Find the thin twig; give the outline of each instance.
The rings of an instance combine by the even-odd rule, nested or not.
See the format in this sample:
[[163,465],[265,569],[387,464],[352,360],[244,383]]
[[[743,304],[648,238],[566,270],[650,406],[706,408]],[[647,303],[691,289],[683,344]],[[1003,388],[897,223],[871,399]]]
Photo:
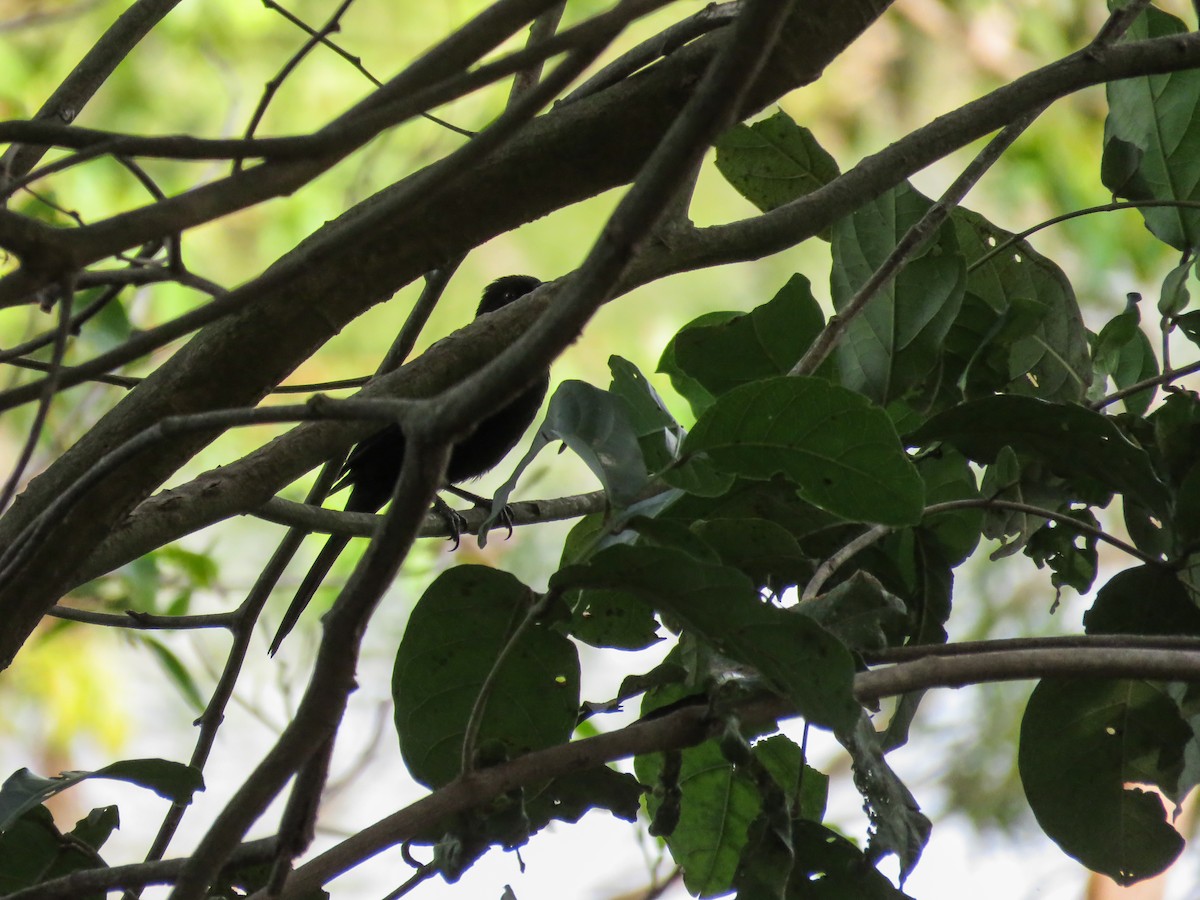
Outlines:
[[[354,0],[342,0],[319,31],[308,30],[310,36],[305,42],[284,64],[278,73],[266,83],[263,93],[244,133],[244,138],[248,140],[252,138],[266,113],[270,103],[285,81],[307,55],[324,42],[328,35],[340,30],[340,20]],[[240,157],[233,161],[232,169],[234,173],[242,171],[243,161]]]
[[188,615],[155,615],[133,610],[118,614],[100,612],[56,605],[47,613],[59,619],[98,626],[139,630],[196,630],[220,628],[229,628],[236,623],[236,615],[231,613]]
[[893,528],[883,525],[875,525],[853,539],[821,563],[801,594],[801,601],[810,600],[817,596],[827,580],[844,564],[860,552],[891,532]]
[[1034,505],[992,498],[969,498],[933,504],[925,509],[923,515],[930,516],[941,513],[970,508],[990,508],[1010,510],[1051,520],[1068,528],[1106,543],[1139,560],[1146,564],[1160,568],[1173,568],[1160,558],[1144,552],[1124,541],[1068,515]]
[[[487,707],[501,670],[524,636],[547,607],[548,594],[538,597],[530,596],[528,607],[519,621],[505,635],[504,642],[497,654],[475,697],[464,729],[460,760],[460,773],[464,774],[474,770],[477,739]],[[520,611],[514,608],[514,615]]]
[[[365,67],[360,56],[352,54],[330,39],[327,34],[319,35],[317,31],[273,0],[262,0],[265,7],[280,14],[292,24],[311,35],[319,37],[319,42],[349,63],[378,89],[385,85]],[[472,137],[475,133],[459,127],[425,111],[420,116],[438,125],[465,137]]]
[[1116,391],[1094,402],[1090,405],[1092,409],[1099,410],[1109,405],[1146,389],[1168,384],[1178,379],[1200,371],[1200,361],[1191,364],[1167,371],[1157,376],[1140,381]]
[[42,394],[30,429],[16,463],[0,492],[0,511],[7,509],[23,477],[41,436],[52,402],[57,391],[70,330],[74,293],[74,288],[70,281],[64,281],[61,287],[61,296],[59,302],[60,321],[55,336],[54,346]]

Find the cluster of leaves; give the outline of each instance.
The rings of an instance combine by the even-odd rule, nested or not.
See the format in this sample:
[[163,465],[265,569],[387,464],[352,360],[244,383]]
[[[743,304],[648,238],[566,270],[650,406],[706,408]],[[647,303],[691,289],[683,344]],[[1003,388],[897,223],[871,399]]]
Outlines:
[[[658,366],[691,409],[687,428],[631,362],[613,356],[609,388],[568,381],[556,392],[533,446],[495,502],[498,513],[520,473],[548,444],[561,442],[580,455],[604,486],[610,508],[575,525],[545,593],[490,567],[461,566],[444,573],[419,599],[397,653],[393,681],[396,728],[403,757],[415,779],[436,790],[467,772],[568,742],[584,719],[640,696],[646,717],[693,702],[706,704],[719,736],[689,749],[638,757],[632,775],[601,767],[519,790],[419,836],[437,847],[436,868],[453,880],[491,846],[517,847],[552,820],[573,821],[595,808],[632,820],[644,807],[696,894],[779,898],[904,896],[875,866],[885,855],[897,856],[902,880],[916,866],[930,825],[884,755],[905,742],[921,697],[903,696],[880,731],[853,694],[864,660],[896,646],[946,643],[956,572],[984,539],[1000,542],[993,558],[1022,554],[1049,570],[1053,587],[1088,591],[1097,577],[1098,512],[1118,498],[1138,563],[1103,585],[1084,623],[1088,634],[1200,634],[1193,563],[1200,519],[1200,399],[1174,387],[1156,406],[1157,391],[1181,373],[1161,370],[1134,299],[1095,335],[1085,327],[1069,280],[1056,264],[975,212],[960,208],[857,315],[855,298],[932,203],[902,183],[830,227],[831,297],[847,325],[831,354],[807,359],[831,324],[800,273],[755,309],[705,315],[677,332]],[[1177,804],[1200,779],[1200,701],[1189,686],[1125,680],[1046,680],[1036,688],[1025,715],[1018,760],[1029,803],[1047,835],[1078,860],[1127,884],[1164,870],[1183,847],[1157,795],[1129,784],[1152,785]],[[1138,201],[1195,201],[1200,168],[1192,126],[1200,77],[1183,73],[1110,84],[1102,179],[1115,195]],[[0,868],[8,891],[104,863],[98,852],[115,823],[115,810],[97,810],[67,836],[56,832],[40,802],[87,773],[47,782],[22,772],[0,790]],[[720,172],[752,203],[768,211],[837,179],[838,165],[807,131],[782,114],[726,133],[717,149]],[[810,725],[830,730],[848,751],[872,828],[863,848],[824,824],[826,780],[791,739],[738,721],[746,699],[781,697]],[[1162,207],[1145,211],[1150,231],[1184,255],[1157,304],[1163,330],[1200,345],[1200,326],[1187,294],[1200,211]],[[614,702],[586,702],[580,695],[579,644],[632,652],[669,637],[675,642],[661,666],[627,678]],[[199,785],[182,766],[140,760],[89,774],[135,780],[184,805]],[[1130,31],[1133,38],[1173,34],[1184,24],[1151,8]],[[247,875],[217,892],[253,890],[263,882]]]
[[[899,896],[872,864],[895,853],[905,876],[920,857],[929,825],[882,755],[905,740],[919,697],[903,698],[885,731],[877,732],[852,696],[853,676],[864,655],[907,643],[942,643],[953,602],[954,573],[984,537],[1001,542],[994,558],[1022,553],[1049,571],[1053,586],[1088,591],[1097,573],[1098,511],[1119,497],[1142,563],[1107,582],[1085,622],[1088,634],[1200,634],[1189,561],[1195,544],[1200,401],[1177,389],[1153,410],[1154,384],[1122,394],[1124,413],[1105,414],[1108,384],[1127,390],[1160,374],[1135,301],[1095,335],[1086,329],[1068,279],[1056,264],[970,210],[959,210],[849,327],[831,357],[806,376],[794,373],[826,321],[806,279],[798,274],[755,310],[705,315],[678,332],[659,364],[691,407],[696,423],[686,432],[635,366],[615,356],[608,391],[572,381],[559,388],[524,467],[543,446],[560,440],[583,457],[608,492],[610,511],[581,520],[567,540],[561,567],[541,596],[497,570],[458,568],[440,578],[416,606],[397,660],[395,694],[400,745],[415,777],[436,788],[469,768],[567,741],[576,726],[579,658],[567,636],[598,647],[638,650],[672,632],[678,641],[662,666],[627,683],[620,700],[644,692],[645,713],[699,694],[720,717],[730,697],[765,689],[785,697],[808,722],[832,730],[849,750],[872,824],[870,843],[861,850],[821,824],[825,778],[806,765],[799,747],[779,734],[751,745],[731,717],[724,737],[682,752],[637,759],[655,834],[663,835],[692,892],[705,897],[735,889],[749,896]],[[1196,782],[1195,694],[1189,688],[1139,681],[1046,681],[1037,687],[1026,714],[1018,759],[1029,802],[1047,834],[1086,865],[1126,883],[1161,872],[1183,846],[1157,795],[1126,784],[1152,784],[1177,803]],[[1156,127],[1200,81],[1189,74],[1112,85],[1104,179],[1116,193],[1136,199],[1181,200],[1174,185],[1194,182],[1195,155],[1158,153]],[[746,197],[766,211],[836,178],[838,166],[805,129],[782,114],[729,132],[718,147],[718,167]],[[842,311],[931,202],[903,184],[836,224],[830,232],[833,304]],[[1192,337],[1184,283],[1190,255],[1164,291],[1163,327]],[[1187,254],[1190,214],[1167,209],[1150,227]],[[822,565],[871,528],[879,535],[837,568]],[[1183,26],[1153,9],[1143,31]],[[592,802],[615,809],[607,788]],[[1120,153],[1124,182],[1110,180]],[[1166,158],[1171,177],[1153,174]]]

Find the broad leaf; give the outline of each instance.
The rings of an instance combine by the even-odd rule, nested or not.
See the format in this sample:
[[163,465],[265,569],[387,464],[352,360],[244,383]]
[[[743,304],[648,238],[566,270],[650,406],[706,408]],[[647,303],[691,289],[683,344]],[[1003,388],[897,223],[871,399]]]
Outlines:
[[1021,728],[1019,766],[1026,796],[1041,828],[1069,855],[1125,886],[1157,874],[1169,866],[1183,849],[1183,839],[1167,821],[1161,797],[1136,785],[1158,785],[1170,792],[1180,775],[1184,745],[1191,739],[1191,732],[1162,686],[1131,680],[1057,679],[1040,681],[1028,703]]
[[1117,573],[1100,589],[1090,610],[1083,615],[1086,634],[1200,635],[1200,610],[1192,600],[1187,589],[1174,572],[1157,566],[1140,566]]
[[[1200,200],[1200,121],[1194,113],[1200,104],[1200,72],[1186,70],[1163,74],[1115,80],[1105,84],[1110,111],[1105,123],[1104,150],[1101,169],[1102,180],[1115,196],[1133,200]],[[1161,240],[1181,251],[1195,248],[1200,241],[1200,211],[1168,207],[1142,210],[1147,228]],[[1125,34],[1125,41],[1184,34],[1189,30],[1182,21],[1155,7],[1147,7]]]
[[902,449],[888,415],[860,395],[817,378],[779,377],[744,385],[722,396],[700,419],[684,441],[683,455],[703,453],[722,471],[745,478],[768,479],[780,472],[794,482],[802,498],[843,518],[893,525],[912,524],[919,519],[923,504],[923,487],[917,471]]
[[543,622],[528,619],[534,595],[510,574],[483,566],[458,566],[442,574],[421,597],[412,613],[397,654],[392,683],[396,726],[402,754],[414,778],[429,787],[441,787],[461,773],[464,733],[485,683],[490,680],[490,692],[485,699],[475,749],[485,762],[514,757],[567,740],[574,726],[579,702],[579,662],[573,643]]
[[1158,478],[1145,451],[1128,440],[1111,418],[1077,405],[1048,403],[1030,398],[1014,396],[994,396],[971,401],[936,416],[908,437],[911,443],[922,446],[937,440],[947,442],[977,463],[993,463],[1005,446],[1043,461],[1057,474],[1065,478],[1083,477],[1116,492],[1130,493],[1164,514],[1169,506],[1167,490]]
[[[542,449],[554,441],[561,441],[580,457],[599,480],[612,504],[623,507],[633,502],[649,481],[645,462],[628,406],[621,398],[581,381],[562,382],[550,400],[545,419],[530,447],[510,478],[497,490],[487,525],[497,520],[520,476]],[[481,547],[487,529],[481,529]]]
[[943,357],[946,380],[955,382],[962,395],[970,399],[996,392],[1018,393],[1058,401],[1081,401],[1091,379],[1092,365],[1086,329],[1072,287],[1061,269],[1022,240],[998,254],[991,251],[1014,236],[976,213],[960,207],[951,216],[962,253],[970,263],[961,312],[947,335]]
[[716,142],[716,166],[729,183],[743,196],[764,212],[778,207],[813,191],[837,177],[839,172],[836,161],[816,141],[809,130],[797,124],[784,111],[777,111],[773,116],[750,125],[738,124],[726,131]]
[[775,689],[792,700],[801,714],[817,724],[832,728],[851,727],[860,710],[851,693],[854,665],[849,653],[836,639],[810,619],[779,609],[761,600],[752,582],[743,574],[728,567],[703,563],[678,550],[661,548],[613,546],[595,555],[589,564],[561,570],[551,579],[551,588],[589,587],[616,590],[635,596],[723,654],[758,671]]
[[794,274],[771,300],[748,313],[713,324],[685,327],[673,340],[675,361],[682,370],[715,396],[752,381],[787,374],[800,359],[824,325],[824,318],[806,277]]
[[151,790],[160,796],[177,803],[189,804],[195,791],[203,789],[203,779],[199,771],[190,766],[162,759],[137,759],[120,761],[95,771],[67,771],[54,778],[43,778],[23,768],[9,776],[0,789],[0,833],[5,830],[28,810],[41,804],[54,795],[87,779],[108,779],[128,782]]
[[[946,226],[874,295],[862,313],[852,319],[836,352],[842,384],[884,405],[917,389],[938,366],[945,339],[962,306],[966,278],[965,265],[953,227]],[[929,200],[907,185],[900,185],[860,208],[833,226],[831,288],[835,310],[843,312],[854,296],[892,252],[906,231],[930,208]]]

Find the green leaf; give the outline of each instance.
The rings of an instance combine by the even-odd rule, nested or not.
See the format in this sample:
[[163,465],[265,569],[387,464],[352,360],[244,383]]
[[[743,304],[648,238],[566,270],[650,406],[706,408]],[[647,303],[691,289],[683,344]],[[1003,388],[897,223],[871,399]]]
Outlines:
[[738,124],[726,131],[715,143],[717,169],[740,194],[764,212],[771,210],[811,192],[833,180],[840,173],[836,161],[817,142],[809,130],[797,124],[781,109],[770,117],[750,125]]
[[846,519],[893,525],[912,524],[919,519],[923,505],[923,487],[918,473],[904,452],[887,414],[860,395],[817,378],[778,377],[746,385],[723,395],[700,419],[684,441],[683,455],[705,453],[719,469],[737,476],[765,480],[780,472],[796,484],[801,498]]
[[794,822],[793,827],[793,842],[796,860],[787,894],[788,900],[908,900],[908,896],[891,884],[850,840],[817,822]]
[[617,355],[609,358],[609,366],[613,377],[609,392],[624,400],[645,459],[647,468],[661,476],[664,481],[681,490],[702,495],[719,495],[728,489],[732,479],[716,471],[704,460],[691,460],[681,464],[677,459],[677,453],[685,433],[668,411],[664,402],[645,377],[633,364]]
[[878,736],[865,712],[861,711],[853,728],[837,733],[838,739],[850,753],[853,761],[855,785],[864,799],[871,827],[867,856],[873,862],[888,854],[896,854],[900,865],[901,885],[917,863],[930,834],[931,824],[921,812],[911,793],[887,763]]
[[730,311],[704,313],[686,325],[673,337],[664,350],[659,360],[656,371],[668,375],[676,392],[688,402],[695,416],[700,416],[714,401],[714,396],[697,380],[685,372],[679,364],[676,354],[676,345],[680,335],[688,330],[715,325],[737,317],[738,313]]
[[800,603],[795,609],[798,613],[811,617],[852,649],[859,651],[880,651],[898,642],[903,635],[908,616],[906,606],[899,598],[885,590],[875,577],[864,571],[857,571],[849,578],[819,597]]
[[635,777],[602,765],[582,771],[558,777],[527,800],[526,807],[531,833],[539,830],[551,821],[574,823],[590,810],[604,810],[625,821],[636,822],[640,808],[640,803],[645,790]]
[[1200,611],[1174,572],[1155,566],[1139,566],[1117,573],[1098,592],[1092,607],[1084,614],[1083,621],[1086,634],[1195,635],[1200,635]]
[[1158,310],[1161,315],[1167,317],[1174,317],[1181,313],[1189,304],[1190,298],[1187,286],[1187,278],[1196,264],[1198,258],[1190,254],[1165,277],[1160,292],[1160,298],[1158,304]]
[[[683,870],[685,887],[695,896],[716,896],[730,889],[741,852],[745,846],[750,825],[758,814],[760,807],[758,794],[751,779],[741,774],[725,760],[716,741],[709,741],[682,751],[682,767],[677,781],[681,795],[678,821],[665,839],[675,861]],[[634,765],[637,777],[643,784],[657,784],[662,766],[662,754],[635,757]],[[664,799],[656,794],[647,799],[648,814],[653,819]]]
[[485,544],[486,528],[498,520],[520,476],[538,454],[551,442],[561,441],[580,457],[599,480],[610,502],[621,508],[635,501],[648,482],[649,478],[637,433],[631,420],[629,407],[623,399],[584,382],[569,380],[561,383],[551,398],[546,415],[529,449],[509,479],[496,492],[489,517],[480,531],[480,546]]
[[[836,352],[843,385],[883,405],[917,390],[937,367],[944,348],[944,341],[961,308],[966,282],[966,268],[953,227],[942,227],[932,241],[914,255],[898,274],[874,295],[862,313],[851,321]],[[929,200],[905,184],[860,207],[833,227],[831,289],[835,309],[841,314],[859,290],[891,254],[905,232],[922,217],[931,205]]]
[[1149,418],[1154,430],[1154,442],[1157,446],[1166,475],[1171,484],[1180,485],[1200,459],[1200,397],[1191,392],[1171,392]]
[[[84,836],[99,837],[100,826],[84,826],[78,835],[64,836],[55,825],[49,811],[41,805],[35,805],[8,825],[0,837],[0,893],[5,895],[83,870],[102,868],[106,865]],[[98,890],[87,892],[79,891],[71,895],[74,900],[104,900],[108,892]]]
[[95,851],[99,851],[119,826],[119,815],[117,806],[107,806],[91,810],[88,815],[78,821],[75,827],[70,833],[71,838]]
[[[1104,183],[1115,196],[1133,200],[1200,200],[1200,122],[1194,114],[1200,102],[1200,72],[1185,71],[1115,80],[1105,84],[1110,111],[1105,123],[1104,146],[1101,174]],[[1183,252],[1200,244],[1200,211],[1177,208],[1153,208],[1141,210],[1148,229],[1161,240]],[[1185,34],[1189,30],[1183,22],[1155,7],[1147,7],[1125,34],[1124,41]]]
[[198,712],[204,710],[206,703],[192,675],[186,667],[170,649],[160,641],[145,635],[139,635],[137,639],[153,653],[169,679],[176,687],[187,702]]
[[1184,840],[1166,820],[1161,798],[1134,785],[1149,784],[1170,788],[1180,775],[1183,748],[1192,733],[1163,687],[1142,681],[1081,679],[1041,681],[1031,696],[1021,726],[1019,768],[1027,799],[1041,827],[1065,852],[1094,871],[1105,874],[1124,886],[1163,872],[1182,851]]
[[[414,778],[429,787],[441,787],[460,774],[464,734],[473,708],[486,680],[496,669],[479,728],[476,749],[492,758],[510,758],[565,741],[572,733],[579,704],[579,662],[572,642],[541,621],[528,622],[515,639],[535,600],[530,590],[508,573],[482,566],[458,566],[443,573],[424,593],[413,610],[397,654],[392,683],[396,726],[402,754]],[[502,662],[499,655],[512,643]]]
[[26,768],[19,769],[8,778],[0,788],[0,832],[4,831],[30,809],[43,803],[51,797],[85,780],[94,778],[124,781],[146,788],[173,802],[185,804],[190,803],[194,792],[203,789],[203,779],[200,772],[193,767],[168,760],[150,758],[120,761],[95,771],[66,771],[52,779],[36,775]]
[[620,591],[589,589],[569,594],[573,617],[569,627],[570,635],[594,647],[634,650],[643,649],[661,641],[658,624],[651,609],[626,593]]
[[766,303],[749,312],[714,324],[684,327],[674,338],[674,359],[679,367],[715,397],[746,383],[788,373],[801,358],[824,325],[824,316],[812,292],[808,279],[797,273]]
[[1001,253],[988,256],[994,248],[1009,241],[1014,236],[973,211],[959,207],[951,216],[962,253],[971,262],[961,312],[947,335],[943,356],[946,380],[956,382],[968,399],[996,392],[1020,393],[1058,401],[1078,401],[1083,398],[1092,374],[1091,354],[1081,313],[1070,284],[1060,267],[1035,251],[1026,241],[1018,241]]
[[815,572],[815,565],[802,550],[792,533],[768,519],[722,519],[708,521],[697,521],[693,526],[694,531],[719,554],[722,563],[739,570],[749,577],[757,587],[769,589],[777,595],[788,587],[806,583]]
[[[1096,338],[1093,352],[1096,377],[1088,399],[1097,400],[1103,397],[1107,376],[1111,376],[1118,388],[1124,388],[1159,374],[1157,359],[1149,340],[1140,328],[1139,294],[1131,293],[1125,310],[1107,323]],[[1155,396],[1156,388],[1151,387],[1124,398],[1123,402],[1129,411],[1139,415],[1144,414]]]
[[[1095,578],[1098,566],[1097,539],[1093,533],[1088,533],[1063,522],[1051,520],[1030,536],[1024,552],[1039,566],[1048,565],[1052,571],[1051,582],[1055,589],[1068,586],[1083,594],[1089,590]],[[1070,508],[1059,511],[1088,528],[1098,531],[1100,524],[1089,508],[1078,509]]]
[[[915,463],[925,485],[925,501],[928,506],[960,500],[976,499],[980,496],[975,475],[965,457],[947,447],[940,454],[925,456]],[[983,509],[964,508],[926,516],[920,526],[942,549],[951,567],[957,566],[974,552],[982,532]]]
[[1164,515],[1170,504],[1166,488],[1158,478],[1145,451],[1128,440],[1111,418],[1080,406],[1045,402],[1031,398],[1005,395],[970,401],[936,416],[908,437],[912,444],[925,445],[935,441],[948,442],[976,463],[993,463],[1005,446],[1043,461],[1057,474],[1065,478],[1086,478],[1119,493],[1131,493]]
[[597,553],[588,565],[561,570],[550,579],[552,588],[578,587],[605,588],[627,592],[684,626],[687,632],[703,639],[718,652],[757,670],[774,688],[791,700],[802,714],[815,723],[832,729],[853,724],[860,709],[851,694],[854,666],[848,650],[814,622],[761,601],[750,579],[732,568],[704,563],[676,549],[614,546]]

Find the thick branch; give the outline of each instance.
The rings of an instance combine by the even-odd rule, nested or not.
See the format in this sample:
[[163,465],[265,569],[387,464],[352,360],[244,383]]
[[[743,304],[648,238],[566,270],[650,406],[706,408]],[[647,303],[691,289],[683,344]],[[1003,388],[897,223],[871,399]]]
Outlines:
[[[411,196],[404,181],[325,227],[259,279],[241,290],[254,299],[233,315],[206,328],[130,395],[78,444],[27,489],[0,525],[0,545],[106,450],[169,414],[255,403],[321,343],[355,317],[418,275],[506,230],[630,179],[656,145],[725,37],[715,33],[686,46],[656,66],[601,94],[561,107],[527,128],[506,152],[495,154],[464,173],[439,163],[413,177],[438,183],[439,189],[411,203],[393,205],[398,197]],[[127,513],[204,444],[202,439],[179,439],[96,490],[48,536],[46,544],[0,595],[0,604],[10,623],[0,642],[0,665],[6,665],[41,615],[58,599],[80,563]],[[887,4],[865,0],[832,8],[820,0],[803,0],[785,28],[780,49],[770,57],[743,114],[814,78]]]

